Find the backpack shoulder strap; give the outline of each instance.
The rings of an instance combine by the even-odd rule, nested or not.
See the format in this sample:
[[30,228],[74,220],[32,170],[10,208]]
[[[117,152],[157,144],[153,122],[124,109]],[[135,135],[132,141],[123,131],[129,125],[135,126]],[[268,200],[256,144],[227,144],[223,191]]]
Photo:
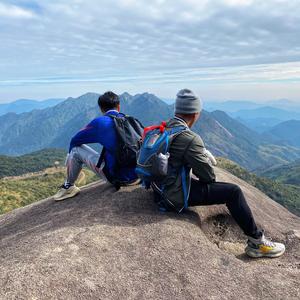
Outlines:
[[127,116],[126,115],[122,113],[119,113],[119,115],[115,115],[109,114],[105,116],[107,116],[114,120],[117,119],[123,118]]
[[185,131],[190,130],[187,127],[183,126],[176,126],[169,129],[169,135],[170,141],[171,141],[176,137]]
[[144,129],[144,125],[136,118],[131,116],[128,116],[126,114],[125,118],[129,118],[128,119],[133,121],[139,124],[139,126],[143,129]]
[[124,118],[128,120],[129,122],[133,122],[131,121],[138,123],[143,129],[144,127],[144,125],[136,118],[132,116],[121,113],[120,112],[121,116],[109,115],[111,117],[115,119],[118,118]]
[[174,139],[184,131],[188,129],[187,128],[183,126],[177,126],[175,127],[169,128],[164,131],[167,132],[167,133],[165,141],[166,142],[165,144],[164,153],[168,152],[169,150],[169,148]]
[[105,151],[106,151],[104,147],[103,147],[98,161],[96,167],[99,168],[100,168],[103,161],[104,161]]
[[123,118],[124,119],[128,120],[131,124],[132,121],[137,123],[142,127],[140,128],[144,128],[143,124],[136,118],[132,116],[126,115],[122,113],[121,112],[119,116],[113,115],[106,115],[108,116],[114,120]]

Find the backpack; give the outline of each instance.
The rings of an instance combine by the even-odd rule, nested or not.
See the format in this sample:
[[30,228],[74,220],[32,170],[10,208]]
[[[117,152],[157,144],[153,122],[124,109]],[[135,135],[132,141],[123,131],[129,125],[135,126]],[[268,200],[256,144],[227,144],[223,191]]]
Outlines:
[[[119,174],[119,170],[123,168],[135,168],[137,163],[137,154],[140,148],[142,135],[144,128],[142,124],[138,120],[133,117],[126,115],[120,115],[122,116],[108,115],[108,116],[113,119],[116,130],[117,136],[117,142],[118,146],[114,155],[115,159],[115,166],[113,172],[113,176],[107,176],[112,177],[107,179],[115,186],[117,190],[121,187],[120,180],[118,180]],[[103,148],[97,166],[99,169],[104,159],[104,155],[106,150],[107,149]]]
[[[169,152],[169,148],[174,138],[187,129],[185,126],[178,126],[171,128],[166,128],[166,122],[162,122],[160,126],[151,126],[144,129],[143,140],[138,156],[137,162],[136,173],[141,180],[146,189],[152,187],[156,194],[159,194],[162,201],[156,201],[159,205],[161,211],[167,210],[165,203],[167,202],[163,200],[163,182],[171,171],[169,167],[168,160],[170,155]],[[185,192],[186,184],[183,184],[183,188]],[[184,166],[182,171],[185,172]]]

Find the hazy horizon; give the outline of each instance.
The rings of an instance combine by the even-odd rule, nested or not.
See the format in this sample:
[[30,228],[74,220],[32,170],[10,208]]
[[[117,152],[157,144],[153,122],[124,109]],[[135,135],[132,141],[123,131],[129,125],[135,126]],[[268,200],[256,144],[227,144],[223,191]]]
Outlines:
[[[253,99],[204,99],[200,97],[204,104],[207,103],[217,103],[232,102],[236,101],[237,102],[251,102],[253,103],[270,105],[275,102],[280,101],[288,101],[293,104],[298,105],[300,105],[300,101],[296,101],[289,99],[285,98],[271,99],[265,99],[260,101]],[[87,91],[82,94],[64,97],[55,96],[53,97],[33,99],[34,98],[26,98],[22,97],[22,98],[15,99],[8,101],[3,101],[2,103],[0,98],[0,105],[3,104],[9,104],[17,101],[24,100],[36,101],[40,102],[48,100],[58,99],[62,99],[65,100],[70,97],[75,98],[77,98],[85,94],[90,93],[94,93],[101,94],[101,92],[89,91]],[[124,93],[128,93],[133,96],[138,94],[149,93],[153,94],[162,100],[168,103],[175,102],[175,98],[169,97],[163,97],[159,95],[152,93],[148,91],[140,91],[136,93],[129,93],[128,91],[124,91],[118,94],[120,95]]]
[[148,91],[162,98],[174,98],[180,88],[190,88],[205,101],[213,101],[249,99],[258,102],[286,98],[300,103],[300,1],[267,0],[263,1],[253,0],[172,0],[139,0],[100,0],[75,0],[71,2],[66,0],[41,1],[31,0],[0,0],[0,36],[1,40],[0,53],[0,103],[9,102],[22,98],[37,99],[76,97],[89,91],[99,92],[109,90],[119,93],[126,91],[132,94]]

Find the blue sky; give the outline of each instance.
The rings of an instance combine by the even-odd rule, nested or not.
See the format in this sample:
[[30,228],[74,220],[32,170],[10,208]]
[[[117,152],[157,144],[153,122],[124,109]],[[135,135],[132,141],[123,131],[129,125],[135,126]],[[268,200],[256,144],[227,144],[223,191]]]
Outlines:
[[300,0],[266,0],[262,1],[250,0],[114,0],[54,0],[50,1],[12,0],[0,1],[0,102],[5,102],[20,98],[42,98],[77,96],[89,91],[100,93],[110,89],[120,93],[126,91],[132,94],[147,91],[162,97],[173,98],[179,88],[187,87],[192,89],[204,99],[210,100],[243,99],[264,100],[287,98],[300,102]]

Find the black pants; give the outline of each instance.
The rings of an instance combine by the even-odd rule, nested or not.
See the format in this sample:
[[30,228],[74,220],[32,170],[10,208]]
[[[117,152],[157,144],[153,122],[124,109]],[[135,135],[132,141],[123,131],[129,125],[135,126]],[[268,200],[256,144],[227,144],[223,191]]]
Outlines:
[[251,211],[247,203],[242,191],[239,186],[230,183],[216,182],[211,183],[207,184],[199,182],[198,180],[192,179],[189,200],[189,206],[213,205],[218,204],[226,204],[226,205],[234,219],[246,235],[255,238],[259,238],[261,235],[261,231],[257,227],[255,222]]

